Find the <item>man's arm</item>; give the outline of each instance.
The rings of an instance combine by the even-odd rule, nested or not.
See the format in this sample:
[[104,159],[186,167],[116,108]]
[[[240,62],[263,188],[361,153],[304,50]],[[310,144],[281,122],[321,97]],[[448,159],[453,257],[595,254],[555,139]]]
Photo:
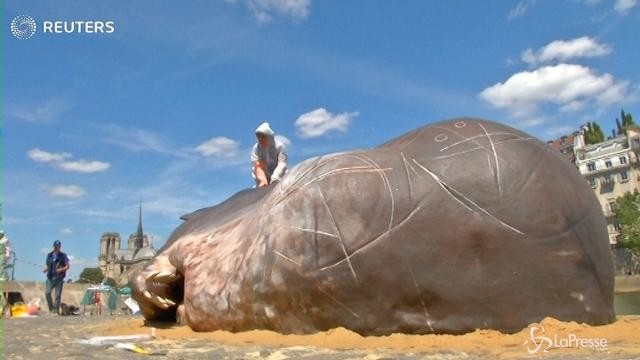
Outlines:
[[255,161],[253,167],[255,176],[258,181],[258,187],[264,187],[268,185],[268,182],[267,177],[262,164],[260,161]]
[[69,260],[66,254],[65,253],[64,259],[65,265],[62,267],[57,269],[56,272],[60,273],[65,272],[70,268]]
[[276,168],[275,168],[271,178],[272,182],[281,180],[281,179],[284,175],[287,169],[287,157],[286,153],[283,148],[278,154],[278,162]]
[[258,144],[255,144],[252,150],[251,157],[251,161],[253,165],[252,170],[255,177],[257,181],[257,187],[264,187],[268,185],[268,180],[264,168],[264,166],[260,160],[258,152]]
[[46,261],[45,262],[46,264],[44,270],[43,268],[43,273],[47,273],[48,272],[51,260],[50,259],[50,255],[47,255]]

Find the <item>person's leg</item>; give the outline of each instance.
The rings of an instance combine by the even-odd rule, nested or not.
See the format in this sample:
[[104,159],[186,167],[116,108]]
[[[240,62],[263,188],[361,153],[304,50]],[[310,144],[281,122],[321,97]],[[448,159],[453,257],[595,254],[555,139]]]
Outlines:
[[61,295],[63,287],[64,279],[56,279],[54,284],[55,292],[56,290],[56,295],[54,307],[55,312],[59,314],[60,313]]
[[53,284],[51,280],[47,278],[45,289],[45,297],[47,302],[48,308],[50,313],[53,312],[53,306],[51,294],[53,288]]
[[3,292],[3,297],[2,295],[3,300],[2,302],[3,304],[2,313],[0,316],[1,318],[5,318],[5,316],[10,314],[10,306],[8,300],[7,293],[5,292]]

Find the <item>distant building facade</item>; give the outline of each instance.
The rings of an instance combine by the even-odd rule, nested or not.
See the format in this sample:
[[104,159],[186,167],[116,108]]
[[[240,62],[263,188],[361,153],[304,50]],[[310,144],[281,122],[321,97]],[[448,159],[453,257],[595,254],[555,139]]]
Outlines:
[[563,154],[568,160],[574,164],[576,163],[574,145],[576,137],[581,134],[577,131],[573,133],[574,134],[561,136],[560,138],[553,140],[547,142],[553,148],[557,150]]
[[142,218],[142,209],[140,205],[139,212],[138,226],[136,232],[130,235],[128,239],[126,248],[121,248],[121,238],[119,233],[115,232],[106,232],[101,236],[100,243],[100,253],[98,259],[99,267],[105,277],[113,278],[119,284],[125,284],[127,281],[126,277],[132,268],[138,268],[144,265],[155,256],[156,252],[150,240],[148,235],[143,233]]
[[599,201],[606,219],[610,245],[616,247],[621,229],[619,222],[614,213],[617,198],[640,188],[640,166],[638,155],[640,148],[640,135],[637,130],[628,129],[627,134],[595,144],[586,145],[583,134],[577,134],[574,139],[575,165],[593,189]]

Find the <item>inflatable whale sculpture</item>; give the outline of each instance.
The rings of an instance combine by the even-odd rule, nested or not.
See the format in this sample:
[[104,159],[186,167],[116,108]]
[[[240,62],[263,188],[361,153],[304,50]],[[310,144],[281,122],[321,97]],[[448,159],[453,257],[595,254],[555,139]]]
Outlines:
[[613,271],[605,220],[593,191],[574,166],[558,152],[521,131],[493,122],[467,117],[426,125],[370,150],[344,152],[309,159],[292,168],[282,181],[265,188],[242,191],[216,206],[189,214],[146,268],[132,276],[133,295],[147,320],[181,321],[197,331],[267,329],[285,333],[309,333],[341,326],[367,336],[395,333],[465,333],[479,328],[515,332],[546,317],[595,325],[613,322]]

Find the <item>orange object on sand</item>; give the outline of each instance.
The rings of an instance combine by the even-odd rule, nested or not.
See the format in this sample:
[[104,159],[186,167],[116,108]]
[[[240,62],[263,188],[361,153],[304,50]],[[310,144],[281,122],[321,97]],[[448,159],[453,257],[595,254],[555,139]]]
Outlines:
[[20,317],[29,315],[28,308],[26,304],[22,303],[17,303],[11,306],[11,316],[14,317]]

